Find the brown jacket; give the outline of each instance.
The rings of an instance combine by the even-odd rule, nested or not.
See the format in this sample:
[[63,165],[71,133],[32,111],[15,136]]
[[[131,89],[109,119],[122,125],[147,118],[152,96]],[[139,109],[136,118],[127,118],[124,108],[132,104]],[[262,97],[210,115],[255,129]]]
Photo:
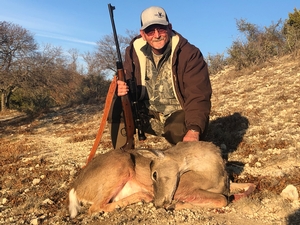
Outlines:
[[[172,53],[171,51],[172,63],[173,86],[176,96],[185,112],[185,122],[188,129],[193,129],[202,132],[205,130],[211,109],[211,102],[210,100],[212,92],[208,71],[207,65],[200,50],[189,42],[177,32],[173,31],[174,33],[172,39]],[[124,66],[126,75],[126,79],[131,79],[134,74],[138,87],[141,87],[141,99],[143,98],[145,89],[144,82],[146,66],[145,68],[146,59],[145,56],[140,50],[146,43],[141,36],[136,36],[126,50]]]

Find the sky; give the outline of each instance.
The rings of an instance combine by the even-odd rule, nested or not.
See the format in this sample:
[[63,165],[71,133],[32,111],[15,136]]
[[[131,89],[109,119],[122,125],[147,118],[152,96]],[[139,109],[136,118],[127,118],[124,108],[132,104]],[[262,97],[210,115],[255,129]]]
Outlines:
[[151,6],[162,6],[166,11],[174,29],[181,34],[201,50],[204,56],[226,53],[232,42],[240,36],[236,26],[236,20],[245,19],[250,23],[255,24],[261,27],[267,27],[281,19],[285,21],[288,17],[288,13],[293,13],[295,8],[300,9],[300,0],[195,0],[138,0],[134,1],[124,0],[112,0],[108,1],[98,0],[0,0],[0,21],[5,21],[17,24],[31,32],[39,45],[50,44],[54,46],[60,46],[66,51],[70,49],[76,49],[81,53],[94,52],[96,49],[96,42],[100,40],[105,35],[112,34],[112,30],[108,7],[109,3],[117,8],[113,11],[117,33],[126,36],[126,30],[129,30],[138,32],[140,27],[140,13],[145,9]]

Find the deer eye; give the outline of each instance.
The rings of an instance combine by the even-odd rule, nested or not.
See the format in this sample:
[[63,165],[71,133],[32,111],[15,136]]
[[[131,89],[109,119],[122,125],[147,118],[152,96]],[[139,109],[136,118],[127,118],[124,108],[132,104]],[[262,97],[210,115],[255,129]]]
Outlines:
[[152,174],[152,180],[156,181],[157,179],[157,172],[155,170]]

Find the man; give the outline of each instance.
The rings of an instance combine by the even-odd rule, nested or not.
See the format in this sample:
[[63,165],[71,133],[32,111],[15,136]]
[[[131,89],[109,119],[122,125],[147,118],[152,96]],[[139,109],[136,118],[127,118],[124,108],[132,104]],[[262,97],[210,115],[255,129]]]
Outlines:
[[[153,6],[144,10],[141,15],[141,24],[140,35],[134,38],[126,50],[124,68],[127,80],[135,79],[139,93],[139,101],[143,103],[144,107],[144,132],[165,137],[169,143],[174,144],[180,141],[197,141],[203,139],[207,129],[211,107],[211,102],[210,100],[212,92],[207,65],[200,50],[196,46],[192,45],[180,34],[173,30],[166,13],[163,8]],[[120,147],[125,143],[124,135],[123,126],[119,126],[119,129],[111,129],[112,140],[115,148]],[[120,122],[120,104],[117,99],[113,108],[114,111],[111,122],[116,124]],[[126,82],[118,80],[117,95],[124,96],[129,92],[129,88]]]

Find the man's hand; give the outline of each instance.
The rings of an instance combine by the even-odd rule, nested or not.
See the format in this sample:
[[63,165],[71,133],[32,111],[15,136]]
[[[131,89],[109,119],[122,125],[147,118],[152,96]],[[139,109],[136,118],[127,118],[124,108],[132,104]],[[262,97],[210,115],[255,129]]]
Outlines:
[[126,82],[119,80],[117,82],[117,95],[119,96],[123,96],[127,94],[129,90],[129,88],[126,83]]
[[199,141],[199,132],[194,130],[188,130],[186,134],[183,139],[183,141]]

